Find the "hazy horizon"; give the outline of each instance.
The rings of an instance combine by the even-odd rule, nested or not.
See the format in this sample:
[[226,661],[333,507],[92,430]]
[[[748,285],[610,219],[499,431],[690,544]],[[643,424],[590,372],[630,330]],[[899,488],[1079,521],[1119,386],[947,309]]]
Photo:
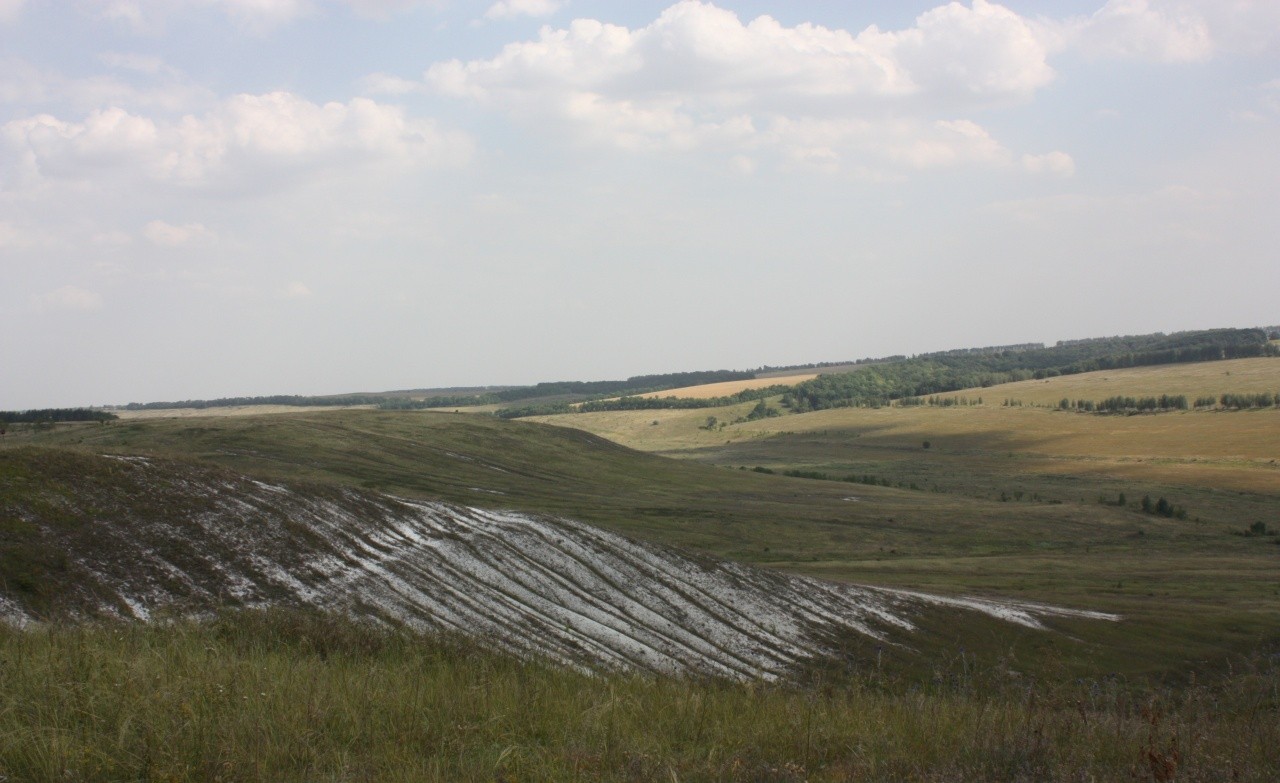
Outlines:
[[1275,324],[1280,275],[1280,3],[1165,0],[814,3],[575,0],[205,0],[90,0],[76,4],[0,0],[0,316],[0,409],[609,379],[652,373],[790,365],[1003,344]]

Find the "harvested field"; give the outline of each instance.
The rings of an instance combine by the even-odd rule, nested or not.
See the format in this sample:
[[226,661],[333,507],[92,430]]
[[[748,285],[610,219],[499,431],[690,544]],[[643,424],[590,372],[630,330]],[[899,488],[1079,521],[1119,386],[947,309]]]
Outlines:
[[746,390],[756,389],[779,385],[794,385],[817,377],[818,373],[808,373],[773,377],[764,377],[746,380],[730,381],[673,389],[636,395],[643,398],[657,398],[674,397],[702,399],[727,396]]
[[1192,403],[1197,396],[1219,396],[1225,393],[1280,393],[1280,358],[1267,357],[1184,364],[1162,365],[1101,371],[997,385],[984,389],[973,389],[944,394],[939,396],[982,396],[988,404],[999,404],[1005,399],[1019,400],[1026,404],[1056,405],[1062,398],[1098,401],[1114,396],[1132,396],[1185,395]]

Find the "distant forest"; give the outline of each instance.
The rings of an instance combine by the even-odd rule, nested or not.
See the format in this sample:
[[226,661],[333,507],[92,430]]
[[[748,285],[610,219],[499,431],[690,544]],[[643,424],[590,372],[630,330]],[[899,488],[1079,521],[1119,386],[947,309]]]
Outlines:
[[[784,390],[782,405],[796,412],[843,407],[887,405],[894,401],[1016,381],[1138,366],[1280,355],[1280,348],[1268,342],[1269,333],[1262,329],[1219,329],[1200,331],[1062,341],[1051,347],[1036,343],[934,352],[896,361],[862,361],[867,366],[850,372],[826,374]],[[750,390],[728,398],[702,399],[621,397],[573,407],[567,404],[549,404],[499,410],[498,416],[512,417],[581,411],[717,407],[779,394],[780,386],[767,389]]]
[[533,385],[476,394],[440,395],[417,400],[409,397],[364,394],[325,396],[280,395],[139,403],[130,403],[124,406],[124,410],[142,410],[184,408],[200,409],[256,405],[307,406],[342,407],[364,405],[375,405],[383,409],[415,409],[457,407],[506,403],[546,397],[569,397],[578,399],[621,394],[637,394],[703,384],[755,378],[755,372],[718,370],[634,376],[625,380],[544,382]]
[[1214,329],[1170,334],[1152,334],[1060,342],[1052,347],[981,353],[940,352],[889,365],[876,366],[848,374],[820,376],[799,385],[782,398],[782,405],[798,412],[857,406],[881,406],[894,400],[1019,381],[1102,370],[1186,362],[1201,362],[1263,356],[1280,356],[1280,348],[1267,342],[1267,332],[1260,329]]
[[1280,355],[1280,348],[1269,343],[1267,333],[1260,329],[1218,329],[1202,331],[1064,341],[1052,347],[981,353],[949,352],[924,355],[899,363],[871,367],[851,373],[821,376],[798,385],[782,399],[783,405],[799,412],[839,407],[883,405],[900,398],[924,396],[1017,381],[1128,367]]
[[114,414],[101,410],[85,408],[60,408],[58,409],[41,409],[22,411],[0,411],[0,423],[44,423],[67,422],[100,421],[109,421],[119,418]]
[[[417,399],[403,395],[358,394],[330,396],[280,395],[127,404],[124,409],[210,408],[253,405],[313,406],[371,405],[390,410],[506,405],[497,415],[509,418],[578,411],[717,407],[785,393],[783,405],[797,412],[838,407],[882,405],[897,400],[1022,380],[1136,366],[1280,355],[1280,347],[1268,341],[1280,337],[1280,327],[1223,329],[1058,341],[1054,346],[1030,343],[942,351],[912,356],[893,356],[780,367],[766,366],[754,371],[725,370],[639,375],[624,380],[547,382],[478,393],[433,396]],[[761,373],[845,366],[859,365],[850,372],[826,374],[793,387],[749,390],[725,397],[704,399],[667,398],[643,399],[640,394],[718,382],[753,379]],[[0,416],[25,416],[34,412],[0,414]],[[99,420],[96,415],[88,418],[43,420]]]

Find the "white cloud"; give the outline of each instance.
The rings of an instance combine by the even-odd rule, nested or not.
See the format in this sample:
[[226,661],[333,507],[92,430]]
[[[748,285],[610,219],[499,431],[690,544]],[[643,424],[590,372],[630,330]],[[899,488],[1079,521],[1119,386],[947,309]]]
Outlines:
[[1271,0],[1195,0],[1191,4],[1203,17],[1212,35],[1215,49],[1254,55],[1273,53],[1280,47],[1280,4]]
[[1023,168],[1030,173],[1050,173],[1068,177],[1073,176],[1075,172],[1075,163],[1071,156],[1061,151],[1055,151],[1040,155],[1023,154],[1021,161]]
[[176,225],[157,220],[149,222],[141,232],[146,239],[157,246],[166,247],[177,247],[197,243],[208,243],[216,240],[217,234],[200,223],[191,223]]
[[664,10],[654,22],[636,30],[582,18],[559,30],[545,26],[534,40],[509,44],[493,59],[436,63],[424,74],[430,89],[507,110],[529,120],[567,123],[581,138],[630,150],[720,149],[733,156],[771,148],[793,163],[814,163],[826,169],[853,154],[919,167],[971,162],[1007,164],[1012,155],[973,121],[938,118],[995,101],[1021,100],[1054,79],[1042,30],[1007,9],[982,0],[969,7],[954,3],[927,12],[908,30],[887,33],[872,26],[857,34],[805,23],[790,28],[765,15],[744,23],[734,13],[704,2],[684,0]]
[[892,55],[923,89],[944,95],[1009,96],[1027,95],[1053,81],[1054,72],[1047,62],[1048,48],[1038,27],[1005,7],[981,0],[974,0],[969,8],[955,2],[931,10],[918,18],[915,27],[899,33],[887,34]]
[[30,300],[33,307],[36,311],[59,310],[89,311],[101,309],[103,301],[102,296],[96,292],[75,286],[64,286],[53,291],[43,294],[32,296]]
[[565,4],[559,0],[500,0],[489,7],[485,14],[485,18],[492,20],[501,20],[522,17],[542,17],[551,15],[561,8]]
[[1060,29],[1069,45],[1095,58],[1129,58],[1167,63],[1205,61],[1213,55],[1214,41],[1206,18],[1191,4],[1183,2],[1166,2],[1146,0],[1108,0],[1105,6],[1086,19],[1069,20],[1061,25]]
[[261,95],[238,95],[222,102],[216,109],[200,116],[188,115],[175,122],[134,114],[117,107],[92,112],[81,121],[68,121],[46,114],[15,120],[0,126],[0,149],[8,149],[12,160],[20,161],[23,176],[91,180],[107,170],[119,177],[140,175],[146,179],[188,186],[276,188],[317,170],[346,168],[388,161],[404,166],[443,165],[464,161],[471,152],[471,141],[460,133],[441,130],[431,121],[407,118],[401,109],[358,97],[346,103],[316,104],[289,93],[278,92]]

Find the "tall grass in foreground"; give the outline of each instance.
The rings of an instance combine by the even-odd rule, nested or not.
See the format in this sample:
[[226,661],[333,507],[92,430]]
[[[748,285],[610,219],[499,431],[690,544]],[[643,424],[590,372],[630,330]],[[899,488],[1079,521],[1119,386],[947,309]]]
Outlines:
[[1002,674],[957,671],[930,685],[822,680],[805,687],[680,680],[626,675],[590,675],[483,652],[464,643],[390,632],[311,615],[248,612],[199,623],[42,628],[23,632],[0,630],[0,777],[8,781],[191,780],[257,781],[796,780],[1178,780],[1273,780],[1280,769],[1280,674],[1274,662],[1240,668],[1223,682],[1162,691],[1091,682],[1039,686]]

